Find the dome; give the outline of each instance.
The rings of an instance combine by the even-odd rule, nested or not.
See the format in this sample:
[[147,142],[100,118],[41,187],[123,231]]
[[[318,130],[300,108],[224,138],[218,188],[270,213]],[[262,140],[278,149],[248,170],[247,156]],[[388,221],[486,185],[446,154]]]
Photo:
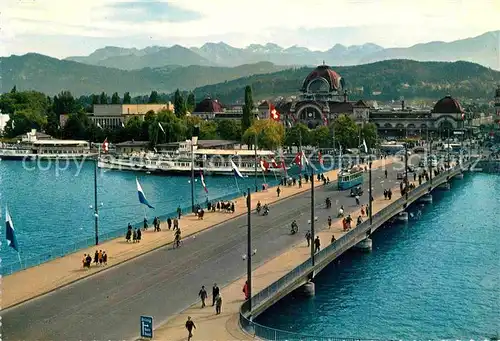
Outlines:
[[440,100],[434,105],[433,112],[436,113],[456,114],[464,112],[459,102],[455,99],[448,95]]
[[193,112],[199,112],[197,113],[206,112],[214,113],[223,112],[223,106],[218,100],[214,100],[210,98],[205,98],[205,99],[198,103],[195,108]]
[[343,85],[341,81],[341,77],[333,70],[327,65],[320,65],[313,70],[305,79],[301,91],[306,92],[311,91],[311,85],[319,80],[319,81],[326,82],[328,88],[327,92],[340,91]]

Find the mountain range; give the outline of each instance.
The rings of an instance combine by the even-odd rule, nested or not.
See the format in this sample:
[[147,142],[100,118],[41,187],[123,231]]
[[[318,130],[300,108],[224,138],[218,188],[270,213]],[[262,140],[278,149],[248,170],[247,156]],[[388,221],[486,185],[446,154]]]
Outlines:
[[286,65],[290,66],[319,65],[324,61],[328,64],[345,66],[362,64],[391,59],[409,59],[419,61],[456,61],[460,60],[474,62],[500,71],[500,31],[491,31],[475,37],[448,42],[432,42],[420,44],[405,48],[386,48],[370,43],[361,45],[347,46],[337,44],[325,51],[314,51],[304,47],[294,46],[287,48],[271,43],[263,45],[253,44],[245,48],[239,48],[233,47],[223,42],[215,43],[207,43],[200,47],[185,47],[178,45],[169,47],[153,46],[142,49],[114,47],[110,46],[99,49],[87,56],[68,57],[67,60],[93,65],[111,67],[126,70],[133,70],[148,67],[152,68],[173,65],[187,66],[191,65],[232,67],[243,64],[250,64],[265,61],[278,65]]

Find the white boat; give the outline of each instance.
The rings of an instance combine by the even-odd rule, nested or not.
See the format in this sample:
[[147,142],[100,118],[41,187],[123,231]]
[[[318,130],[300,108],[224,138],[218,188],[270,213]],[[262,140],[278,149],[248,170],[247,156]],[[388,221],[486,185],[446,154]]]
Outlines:
[[[101,168],[126,171],[140,171],[154,173],[183,174],[191,174],[191,160],[187,155],[179,156],[173,156],[164,154],[152,153],[143,153],[139,154],[125,156],[121,155],[100,155],[97,167]],[[241,150],[199,149],[195,151],[194,171],[198,174],[202,170],[204,174],[211,175],[233,175],[233,169],[231,164],[231,160],[235,163],[239,170],[242,174],[251,175],[255,174],[255,151],[249,150]],[[275,154],[270,151],[261,150],[257,152],[257,159],[264,159],[268,162]],[[284,169],[280,167],[273,167],[270,165],[267,172],[276,173],[283,173]],[[260,177],[263,171],[259,162],[257,165],[257,173]]]

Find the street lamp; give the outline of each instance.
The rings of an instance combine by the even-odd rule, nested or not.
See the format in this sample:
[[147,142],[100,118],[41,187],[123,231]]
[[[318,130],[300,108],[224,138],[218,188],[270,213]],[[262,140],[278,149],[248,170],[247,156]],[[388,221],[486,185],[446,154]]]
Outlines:
[[408,183],[409,185],[408,176],[408,154],[407,143],[406,141],[404,145],[405,147],[405,197],[407,201],[408,199]]
[[251,242],[251,197],[250,186],[247,189],[247,281],[248,299],[249,311],[252,312],[252,285],[251,276],[252,268],[251,263],[252,259]]
[[194,196],[194,164],[195,160],[194,153],[194,146],[197,145],[199,132],[199,126],[195,125],[193,128],[191,140],[191,147],[190,145],[191,153],[191,193],[192,213],[196,212],[195,211]]
[[315,204],[314,183],[314,170],[312,166],[311,168],[311,239],[312,241],[310,247],[311,245],[311,255],[312,265],[314,268],[315,262],[314,252],[315,250],[315,242],[314,244],[315,238]]
[[372,161],[371,154],[367,157],[369,157],[369,217],[370,225],[372,225]]
[[255,132],[254,148],[255,156],[254,174],[254,178],[255,192],[258,192],[257,177],[257,171],[258,157],[257,152],[258,138],[258,134],[256,130]]

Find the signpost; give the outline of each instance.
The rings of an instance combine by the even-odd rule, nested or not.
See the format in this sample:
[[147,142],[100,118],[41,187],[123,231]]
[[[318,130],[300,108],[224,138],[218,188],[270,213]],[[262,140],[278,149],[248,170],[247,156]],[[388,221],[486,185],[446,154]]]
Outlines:
[[149,316],[141,316],[140,319],[140,334],[141,338],[153,338],[153,317]]

